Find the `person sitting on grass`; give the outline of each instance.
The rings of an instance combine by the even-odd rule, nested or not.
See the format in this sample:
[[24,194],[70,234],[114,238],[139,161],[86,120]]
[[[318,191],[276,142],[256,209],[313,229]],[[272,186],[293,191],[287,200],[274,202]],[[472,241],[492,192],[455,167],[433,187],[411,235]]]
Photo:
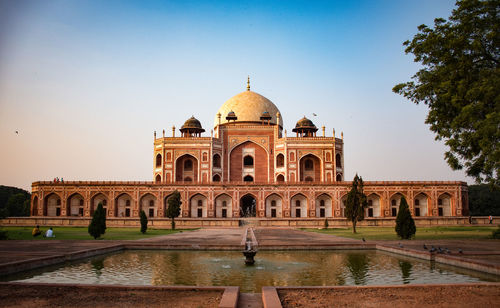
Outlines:
[[45,235],[45,237],[49,238],[50,237],[55,237],[55,235],[54,235],[52,227],[50,227],[49,230],[48,229]]
[[38,225],[33,229],[32,234],[33,237],[37,237],[37,236],[41,235],[42,232],[41,231],[39,228],[39,225]]

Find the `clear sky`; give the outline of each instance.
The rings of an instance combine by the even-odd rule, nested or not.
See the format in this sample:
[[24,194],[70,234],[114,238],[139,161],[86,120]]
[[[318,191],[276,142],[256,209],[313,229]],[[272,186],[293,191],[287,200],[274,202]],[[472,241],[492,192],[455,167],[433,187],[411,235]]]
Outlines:
[[408,80],[419,68],[411,55],[405,55],[402,42],[412,38],[420,24],[432,25],[434,17],[449,17],[455,4],[452,0],[383,1],[205,1],[50,1],[0,0],[0,184],[29,189],[33,181],[62,177],[66,180],[153,180],[153,131],[171,133],[172,124],[178,128],[192,115],[199,119],[209,135],[215,113],[226,100],[245,89],[246,77],[250,74],[252,90],[263,95],[275,103],[280,110],[289,136],[297,120],[305,115],[319,127],[325,125],[329,137],[334,127],[338,136],[344,131],[346,179],[351,179],[357,171],[366,180],[462,180],[472,182],[462,171],[452,171],[443,159],[446,147],[438,141],[425,123],[427,106],[413,104],[391,91],[394,85]]

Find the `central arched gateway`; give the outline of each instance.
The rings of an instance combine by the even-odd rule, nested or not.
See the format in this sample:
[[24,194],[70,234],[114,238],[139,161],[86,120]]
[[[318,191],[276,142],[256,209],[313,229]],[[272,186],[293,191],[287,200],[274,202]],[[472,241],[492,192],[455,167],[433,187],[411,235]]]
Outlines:
[[256,217],[256,210],[257,204],[256,200],[254,196],[250,194],[245,194],[240,200],[240,217]]

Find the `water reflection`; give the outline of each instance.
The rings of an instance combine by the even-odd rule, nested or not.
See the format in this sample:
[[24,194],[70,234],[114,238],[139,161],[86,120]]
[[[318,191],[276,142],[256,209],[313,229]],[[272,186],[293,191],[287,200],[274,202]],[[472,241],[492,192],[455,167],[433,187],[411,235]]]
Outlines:
[[366,284],[366,276],[369,270],[368,265],[369,259],[367,254],[363,253],[351,253],[347,254],[346,265],[351,273],[355,284],[358,285],[362,285]]
[[90,263],[91,263],[93,269],[94,269],[96,276],[96,277],[100,277],[102,274],[101,270],[104,268],[104,258],[94,258],[96,259],[91,259]]
[[411,279],[410,278],[412,271],[412,264],[406,261],[399,261],[399,265],[401,270],[402,276],[403,284],[407,284],[410,283]]
[[387,284],[468,282],[483,281],[500,281],[499,276],[490,276],[461,269],[443,266],[419,260],[372,251],[260,251],[253,267],[246,267],[241,252],[227,251],[130,251],[102,256],[83,261],[15,275],[0,279],[4,281],[19,280],[37,282],[67,283],[112,284],[159,285],[240,286],[242,292],[260,292],[263,286],[307,286]]

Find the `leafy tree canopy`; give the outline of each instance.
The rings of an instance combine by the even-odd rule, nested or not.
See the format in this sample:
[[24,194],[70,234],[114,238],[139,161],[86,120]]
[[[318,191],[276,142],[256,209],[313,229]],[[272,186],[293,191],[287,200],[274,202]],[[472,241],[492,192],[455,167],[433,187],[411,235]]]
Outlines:
[[494,185],[500,185],[500,71],[499,67],[500,53],[500,21],[499,14],[500,2],[496,0],[459,0],[448,20],[438,18],[434,20],[434,29],[425,25],[418,26],[418,32],[411,41],[404,42],[405,52],[414,54],[414,62],[419,62],[424,66],[412,77],[412,81],[396,85],[392,90],[417,104],[424,103],[430,107],[426,120],[438,140],[444,140],[449,149],[445,154],[446,162],[455,170],[465,168],[466,174],[475,178],[478,183],[485,180]]
[[30,210],[30,205],[31,197],[30,193],[22,189],[14,187],[4,186],[0,185],[0,217],[15,216],[29,216]]
[[500,190],[494,190],[490,185],[484,184],[479,185],[471,185],[468,187],[469,199],[469,206],[470,214],[474,216],[490,216],[488,215],[500,216]]

